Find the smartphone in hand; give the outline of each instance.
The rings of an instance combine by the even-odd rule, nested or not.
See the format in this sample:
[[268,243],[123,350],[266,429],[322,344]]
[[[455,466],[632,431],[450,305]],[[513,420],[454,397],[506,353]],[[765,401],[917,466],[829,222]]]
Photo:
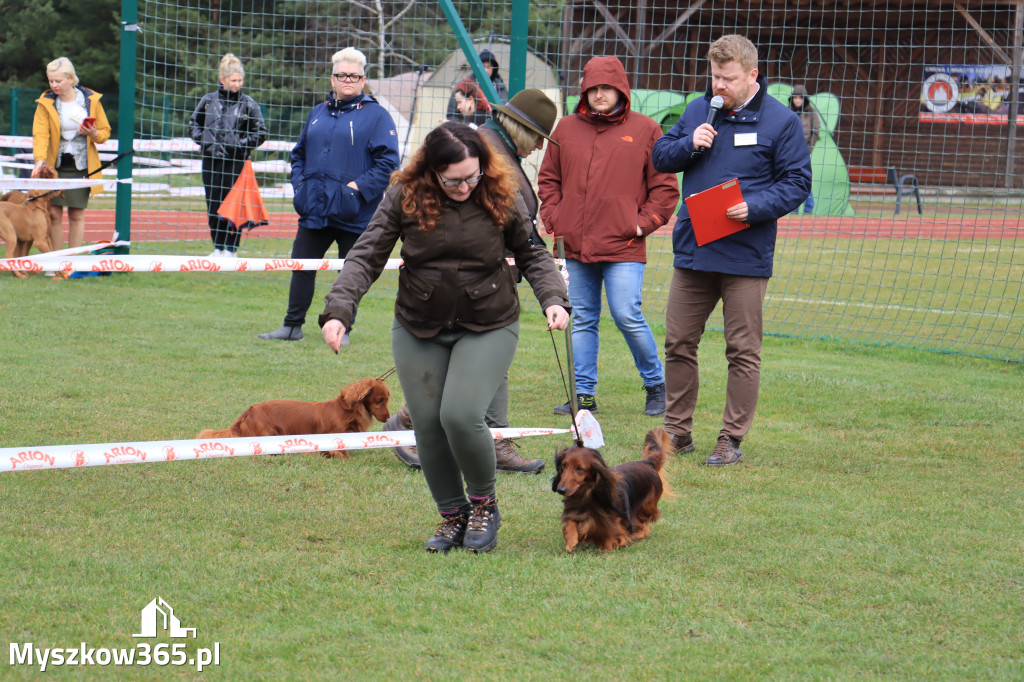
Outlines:
[[89,116],[82,121],[82,125],[91,127],[95,126],[96,121],[96,117]]

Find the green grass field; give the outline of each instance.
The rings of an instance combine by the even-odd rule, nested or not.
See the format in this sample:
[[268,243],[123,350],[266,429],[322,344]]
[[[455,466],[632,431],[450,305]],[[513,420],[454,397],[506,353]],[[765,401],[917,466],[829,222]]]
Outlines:
[[[560,499],[550,489],[550,470],[540,476],[500,475],[498,491],[504,521],[495,552],[430,556],[421,549],[437,523],[422,475],[402,466],[388,450],[364,450],[343,462],[306,454],[0,473],[0,643],[52,647],[134,647],[142,608],[160,595],[198,638],[185,640],[189,652],[219,644],[221,664],[198,674],[186,667],[50,668],[57,679],[85,671],[91,678],[342,679],[844,679],[1021,679],[1024,675],[1024,460],[1019,429],[1024,417],[1022,364],[869,345],[767,337],[759,414],[744,445],[745,463],[721,471],[700,467],[718,432],[726,375],[721,336],[710,331],[702,346],[702,388],[694,433],[699,452],[674,458],[669,472],[678,497],[664,500],[651,537],[622,551],[564,553],[559,527]],[[254,336],[280,325],[287,283],[281,276],[137,274],[57,282],[35,276],[23,282],[0,277],[4,390],[0,397],[0,447],[187,438],[206,427],[224,427],[252,402],[273,398],[327,399],[344,383],[389,369],[390,298],[379,294],[365,299],[351,346],[336,356],[323,345],[310,322],[302,343],[265,343]],[[660,421],[642,416],[643,392],[621,337],[605,319],[598,397],[608,459],[616,463],[637,457],[644,433]],[[511,373],[513,426],[566,426],[550,409],[565,400],[551,343],[534,305],[526,311],[520,348]],[[568,436],[524,438],[525,454],[549,460]],[[4,679],[38,679],[38,666],[0,664]],[[394,410],[403,399],[392,379]]]
[[[784,224],[775,252],[775,268],[766,303],[766,332],[774,335],[853,342],[963,354],[1012,361],[1024,361],[1024,336],[1020,332],[1024,301],[1024,242],[1017,237],[1021,198],[973,198],[960,193],[926,195],[924,216],[909,208],[893,217],[894,199],[890,196],[859,196],[852,204],[857,216],[788,218],[789,225],[810,225],[800,237],[788,236]],[[144,210],[158,208],[202,213],[202,197],[171,199],[141,197],[135,202],[139,242],[132,246],[133,253],[209,253],[208,241],[162,241],[178,229],[163,219],[156,224],[145,224]],[[672,240],[659,235],[648,239],[648,265],[645,281],[645,308],[654,319],[664,315],[672,271]],[[262,258],[290,255],[290,239],[244,239],[241,253]],[[270,211],[290,213],[290,201],[268,200]],[[709,328],[720,330],[720,324],[713,318]],[[199,230],[194,237],[205,239],[205,230]],[[988,225],[1004,225],[986,233]],[[250,236],[261,237],[260,228]]]

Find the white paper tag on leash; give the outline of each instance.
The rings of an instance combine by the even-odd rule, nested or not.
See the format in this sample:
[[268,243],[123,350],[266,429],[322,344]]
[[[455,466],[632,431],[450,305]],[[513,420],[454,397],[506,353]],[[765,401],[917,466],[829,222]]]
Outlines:
[[576,425],[580,436],[585,446],[589,448],[598,449],[605,445],[600,425],[596,419],[589,410],[584,409],[578,411],[576,415]]

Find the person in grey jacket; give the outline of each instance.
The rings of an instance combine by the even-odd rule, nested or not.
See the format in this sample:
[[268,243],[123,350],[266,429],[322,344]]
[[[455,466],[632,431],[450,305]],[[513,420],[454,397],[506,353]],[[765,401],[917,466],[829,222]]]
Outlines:
[[381,274],[397,241],[402,241],[392,345],[394,363],[412,419],[423,473],[442,520],[435,535],[426,544],[427,551],[444,552],[459,546],[483,553],[496,547],[500,519],[496,496],[496,461],[494,441],[485,421],[485,411],[510,367],[518,343],[520,303],[505,251],[512,251],[516,265],[532,287],[551,329],[565,329],[569,319],[567,290],[550,253],[530,240],[533,226],[510,167],[475,130],[463,123],[447,122],[431,131],[406,168],[398,172],[368,227],[350,251],[320,317],[323,339],[337,353],[362,297]]
[[221,60],[219,71],[220,86],[217,91],[204,96],[191,116],[188,125],[191,138],[201,147],[202,157],[201,169],[207,206],[208,222],[215,249],[211,256],[235,257],[240,241],[240,229],[218,214],[218,210],[237,179],[252,150],[260,146],[268,138],[268,131],[259,106],[253,98],[241,92],[244,80],[244,70],[241,62],[233,53],[227,53]]

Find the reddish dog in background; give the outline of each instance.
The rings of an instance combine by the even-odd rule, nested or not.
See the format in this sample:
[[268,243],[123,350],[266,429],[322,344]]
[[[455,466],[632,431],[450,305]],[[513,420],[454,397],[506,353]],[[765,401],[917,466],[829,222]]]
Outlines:
[[[339,397],[325,401],[273,400],[251,405],[228,429],[218,430],[207,429],[197,435],[198,439],[219,438],[363,432],[369,428],[374,417],[383,423],[391,416],[388,409],[390,390],[380,379],[366,378],[342,388]],[[350,457],[345,450],[335,450],[322,453],[329,457]]]
[[[39,251],[45,253],[53,250],[49,235],[50,220],[49,213],[52,198],[57,193],[46,190],[32,190],[27,195],[19,191],[13,191],[6,194],[0,200],[0,236],[6,243],[5,259],[27,257],[34,242]],[[56,171],[47,165],[42,165],[39,177],[53,179],[57,177]],[[23,271],[11,271],[15,277],[23,278],[27,276]]]
[[589,542],[604,550],[611,550],[648,536],[651,524],[659,518],[658,502],[668,488],[664,465],[667,455],[671,450],[671,438],[662,428],[654,428],[646,434],[642,460],[629,462],[609,468],[597,450],[574,446],[558,452],[555,460],[556,474],[552,481],[552,490],[563,495],[562,529],[567,552],[572,552],[580,543]]

